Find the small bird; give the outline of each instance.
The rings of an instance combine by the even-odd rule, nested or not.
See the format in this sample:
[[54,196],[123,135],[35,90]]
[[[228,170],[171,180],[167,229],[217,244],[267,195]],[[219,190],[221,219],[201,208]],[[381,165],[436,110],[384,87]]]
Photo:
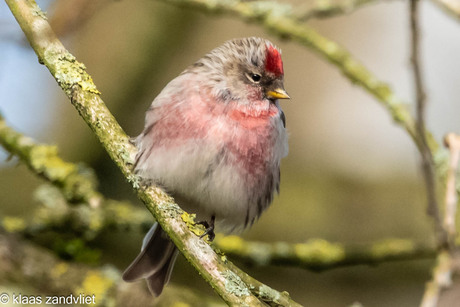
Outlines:
[[[197,214],[197,218],[207,227],[206,233],[212,241],[214,235],[214,224],[221,231],[229,233],[242,230],[252,225],[272,201],[276,190],[279,194],[280,174],[280,160],[288,154],[287,134],[285,128],[285,116],[277,100],[290,98],[284,88],[284,73],[280,50],[268,40],[256,37],[231,40],[216,48],[190,66],[168,84],[154,100],[146,113],[144,131],[133,140],[138,149],[133,170],[144,180],[163,187],[185,211]],[[124,281],[132,281],[145,278],[152,295],[159,296],[170,277],[178,250],[156,222],[145,237],[141,252],[123,274]]]

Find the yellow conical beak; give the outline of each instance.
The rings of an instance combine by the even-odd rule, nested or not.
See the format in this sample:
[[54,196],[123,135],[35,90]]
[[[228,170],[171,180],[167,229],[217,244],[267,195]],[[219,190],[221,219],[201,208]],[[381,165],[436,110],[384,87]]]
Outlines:
[[285,90],[281,88],[277,88],[277,89],[267,91],[266,94],[268,98],[277,99],[290,99],[290,97]]

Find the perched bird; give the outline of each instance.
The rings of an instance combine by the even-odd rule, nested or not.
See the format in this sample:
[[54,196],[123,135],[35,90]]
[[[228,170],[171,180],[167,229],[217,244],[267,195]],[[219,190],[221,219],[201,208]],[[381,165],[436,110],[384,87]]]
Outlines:
[[[279,192],[280,174],[280,160],[288,154],[288,147],[284,114],[277,100],[290,98],[284,89],[284,73],[280,50],[266,39],[251,37],[227,41],[201,58],[169,83],[154,100],[146,114],[144,130],[134,141],[138,149],[134,169],[141,177],[164,188],[184,210],[196,214],[206,227],[212,241],[215,222],[220,231],[229,232],[241,230],[251,225],[271,203],[275,191]],[[145,278],[153,295],[158,297],[169,279],[178,250],[159,225],[155,224],[146,236],[141,252],[122,276],[126,282]]]

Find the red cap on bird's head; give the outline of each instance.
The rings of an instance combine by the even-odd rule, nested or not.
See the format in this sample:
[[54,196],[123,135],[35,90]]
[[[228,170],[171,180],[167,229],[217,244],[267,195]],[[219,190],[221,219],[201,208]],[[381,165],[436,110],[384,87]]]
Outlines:
[[265,69],[265,70],[274,74],[277,76],[285,74],[284,73],[283,68],[283,64],[280,53],[276,48],[271,45],[266,45]]

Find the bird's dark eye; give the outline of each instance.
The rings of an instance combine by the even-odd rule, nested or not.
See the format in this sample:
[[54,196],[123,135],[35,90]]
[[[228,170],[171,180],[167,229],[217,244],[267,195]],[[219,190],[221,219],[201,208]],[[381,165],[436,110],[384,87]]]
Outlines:
[[261,75],[257,74],[251,74],[251,79],[255,82],[259,82],[261,79]]

